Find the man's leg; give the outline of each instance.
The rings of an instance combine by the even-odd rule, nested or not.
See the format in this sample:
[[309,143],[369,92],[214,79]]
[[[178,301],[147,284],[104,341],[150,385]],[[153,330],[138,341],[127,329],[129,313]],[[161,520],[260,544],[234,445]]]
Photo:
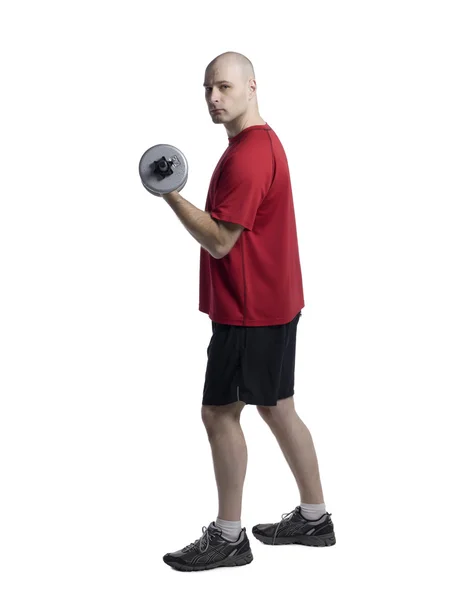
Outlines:
[[228,521],[240,521],[241,515],[243,487],[247,466],[247,448],[240,422],[240,414],[246,403],[237,401],[231,404],[223,406],[212,406],[202,405],[202,417],[208,436],[211,447],[216,480],[218,492],[219,506],[218,518]]
[[296,480],[299,490],[302,503],[320,504],[324,502],[317,458],[312,438],[308,429],[296,412],[293,396],[278,401],[277,406],[271,407],[258,406],[258,411],[273,432]]

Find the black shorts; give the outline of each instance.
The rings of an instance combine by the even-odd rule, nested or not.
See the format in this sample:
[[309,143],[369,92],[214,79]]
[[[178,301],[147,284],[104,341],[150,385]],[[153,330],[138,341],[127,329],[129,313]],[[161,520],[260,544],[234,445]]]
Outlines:
[[212,336],[207,350],[208,360],[203,395],[202,405],[226,405],[240,400],[247,404],[265,406],[275,406],[277,401],[294,395],[296,340],[297,325],[301,314],[301,310],[291,322],[281,325],[251,327],[222,324],[212,321]]

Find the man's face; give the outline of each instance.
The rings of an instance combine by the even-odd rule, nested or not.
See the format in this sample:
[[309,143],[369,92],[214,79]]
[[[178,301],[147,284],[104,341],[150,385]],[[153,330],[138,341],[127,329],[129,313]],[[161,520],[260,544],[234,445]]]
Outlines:
[[[227,123],[232,121],[239,117],[247,111],[248,107],[248,99],[247,95],[248,89],[243,83],[242,76],[236,69],[229,66],[222,66],[218,65],[206,71],[204,84],[205,90],[205,97],[208,108],[214,123]],[[220,110],[217,112],[212,112],[215,108]]]

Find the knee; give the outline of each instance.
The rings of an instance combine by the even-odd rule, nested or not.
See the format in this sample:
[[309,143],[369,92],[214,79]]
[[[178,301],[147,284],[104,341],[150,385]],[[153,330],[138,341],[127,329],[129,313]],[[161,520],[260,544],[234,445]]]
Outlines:
[[222,425],[230,420],[235,421],[239,421],[241,412],[245,404],[239,401],[228,405],[218,406],[214,406],[202,405],[201,410],[202,421],[208,431],[212,431],[224,426]]
[[202,405],[201,411],[201,415],[203,423],[208,430],[212,428],[216,424],[218,416],[214,406],[210,406]]

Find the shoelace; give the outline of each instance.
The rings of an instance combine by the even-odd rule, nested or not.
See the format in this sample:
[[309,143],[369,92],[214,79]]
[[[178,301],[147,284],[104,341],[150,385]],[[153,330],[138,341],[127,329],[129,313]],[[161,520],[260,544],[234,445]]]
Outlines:
[[274,535],[273,540],[273,544],[274,546],[276,536],[279,529],[281,525],[284,521],[291,520],[291,519],[295,513],[299,512],[297,506],[294,510],[289,513],[284,513],[280,522],[279,522]]
[[[198,546],[200,552],[203,553],[208,549],[210,541],[212,538],[219,534],[219,532],[210,528],[210,527],[203,526],[202,530],[204,534],[198,539],[192,543],[183,548],[183,552],[187,551],[191,549],[196,546]],[[202,545],[206,544],[204,548],[202,548]]]

